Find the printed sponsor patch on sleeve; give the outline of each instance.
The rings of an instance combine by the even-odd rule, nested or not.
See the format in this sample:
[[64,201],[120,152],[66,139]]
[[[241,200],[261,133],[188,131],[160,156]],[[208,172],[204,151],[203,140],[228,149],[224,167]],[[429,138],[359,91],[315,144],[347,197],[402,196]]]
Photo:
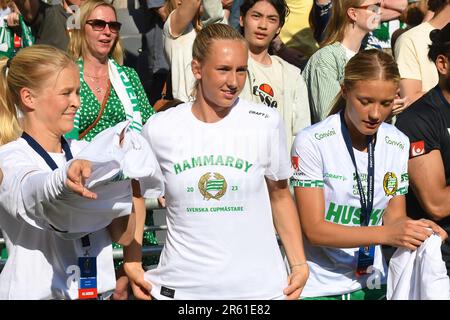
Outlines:
[[411,159],[413,157],[415,157],[421,155],[423,155],[425,152],[425,145],[423,140],[419,141],[411,143],[410,152]]
[[293,168],[297,171],[299,170],[299,160],[300,160],[298,156],[293,156],[291,157],[292,163]]

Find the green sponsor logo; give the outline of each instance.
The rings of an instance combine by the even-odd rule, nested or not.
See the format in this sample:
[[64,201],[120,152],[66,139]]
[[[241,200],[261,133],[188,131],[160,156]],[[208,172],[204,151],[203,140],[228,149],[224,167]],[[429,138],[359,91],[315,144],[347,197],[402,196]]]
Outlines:
[[[338,205],[332,202],[330,202],[326,215],[325,219],[330,222],[337,223],[335,224],[349,225],[350,223],[354,225],[360,225],[360,219],[361,209],[352,206],[344,205]],[[384,213],[384,209],[373,209],[370,216],[370,221],[369,225],[378,225],[381,220]]]
[[402,174],[401,175],[401,182],[407,182],[409,181],[409,177],[408,173],[404,173]]
[[324,177],[331,179],[345,181],[348,179],[344,176],[331,173],[326,173],[325,172]]
[[401,187],[403,188],[399,188],[396,193],[398,195],[404,195],[408,193],[408,188],[406,187]]
[[335,129],[334,128],[325,132],[319,133],[315,133],[314,136],[317,140],[321,140],[325,138],[327,138],[331,136],[336,135]]
[[[366,173],[358,173],[361,180],[362,181],[366,181],[367,183],[368,175]],[[357,173],[353,173],[353,180],[356,181],[357,181],[356,174]]]
[[299,180],[291,179],[291,186],[294,187],[312,187],[323,188],[324,186],[324,182],[321,180]]
[[398,146],[402,151],[404,148],[404,144],[402,142],[391,139],[389,136],[386,136],[385,138],[385,142],[389,145]]
[[224,166],[233,167],[237,169],[242,170],[247,173],[248,171],[253,165],[247,161],[242,159],[229,156],[224,156],[220,155],[218,156],[212,155],[207,156],[200,156],[185,160],[179,163],[175,163],[173,167],[176,175],[186,170],[189,170],[197,167],[208,166]]
[[232,213],[243,212],[244,208],[241,206],[221,206],[217,207],[194,207],[186,208],[187,213],[191,214],[198,213]]

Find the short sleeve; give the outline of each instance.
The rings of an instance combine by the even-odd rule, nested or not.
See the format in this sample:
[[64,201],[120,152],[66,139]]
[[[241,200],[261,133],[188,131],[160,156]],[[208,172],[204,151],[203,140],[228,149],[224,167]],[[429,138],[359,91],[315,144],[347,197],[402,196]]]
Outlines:
[[282,119],[276,111],[272,114],[277,117],[277,125],[269,133],[269,144],[270,142],[269,151],[269,163],[265,171],[265,175],[268,179],[276,181],[290,178],[292,174],[292,170],[289,159],[289,154],[287,149],[286,134],[285,128]]
[[404,151],[401,156],[401,162],[399,162],[403,165],[401,166],[399,174],[400,174],[399,184],[397,190],[395,194],[398,195],[404,195],[408,193],[409,182],[408,167],[408,157],[409,143],[407,140],[405,146]]
[[310,137],[303,131],[297,135],[292,146],[291,155],[292,165],[294,169],[294,173],[291,179],[291,186],[296,187],[316,187],[323,188],[324,184],[323,177],[323,162],[319,150]]
[[[438,117],[434,116],[434,112],[430,106],[424,106],[418,110],[407,110],[407,112],[400,114],[396,122],[396,127],[408,137],[410,142],[410,150],[409,157],[412,158],[428,153],[436,149],[440,150],[440,141],[439,136],[440,121]],[[413,108],[416,106],[412,106],[409,108]]]

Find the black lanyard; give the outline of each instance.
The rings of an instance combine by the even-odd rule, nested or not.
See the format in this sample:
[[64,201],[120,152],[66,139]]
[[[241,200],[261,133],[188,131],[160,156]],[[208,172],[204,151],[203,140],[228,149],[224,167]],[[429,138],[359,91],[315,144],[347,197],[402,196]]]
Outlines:
[[[25,132],[22,133],[22,138],[29,144],[32,149],[42,157],[47,164],[53,171],[57,169],[58,167],[54,160],[52,159],[48,153],[44,150],[40,144],[29,135]],[[66,158],[67,161],[71,160],[73,157],[69,146],[66,140],[62,137],[61,136],[61,141],[62,149],[64,150]]]
[[[22,137],[30,146],[33,150],[41,156],[47,164],[54,172],[58,167],[54,160],[51,157],[37,141],[25,132],[23,132]],[[68,161],[73,158],[70,148],[66,140],[61,136],[61,146],[65,153],[66,160]],[[87,235],[81,239],[83,248],[90,246],[89,236]],[[60,231],[56,229],[52,226],[55,230]]]
[[368,226],[370,217],[372,210],[373,206],[374,186],[374,149],[375,145],[373,136],[368,137],[368,165],[367,192],[367,199],[365,195],[360,177],[358,173],[357,166],[353,150],[351,138],[345,121],[344,115],[344,111],[341,111],[340,115],[341,119],[341,129],[344,140],[352,161],[355,168],[355,174],[357,182],[358,189],[360,197],[361,209],[361,226]]

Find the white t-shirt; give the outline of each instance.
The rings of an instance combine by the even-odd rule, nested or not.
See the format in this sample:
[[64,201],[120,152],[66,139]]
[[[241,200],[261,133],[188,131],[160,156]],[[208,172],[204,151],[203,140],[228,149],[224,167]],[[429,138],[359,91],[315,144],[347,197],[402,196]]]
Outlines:
[[[292,160],[295,170],[291,183],[296,187],[314,187],[323,188],[325,200],[325,220],[334,223],[349,226],[360,226],[360,199],[357,184],[354,178],[354,166],[346,147],[341,131],[341,125],[340,114],[335,114],[297,134],[292,150]],[[347,248],[343,249],[318,246],[312,246],[306,238],[304,244],[310,271],[310,276],[302,293],[302,297],[313,297],[344,294],[349,293],[374,284],[376,276],[382,285],[386,280],[386,266],[379,244],[375,249],[374,271],[370,274],[359,277],[355,276],[358,254],[358,248]],[[378,129],[374,154],[375,170],[373,210],[370,219],[370,226],[378,226],[382,224],[383,215],[389,201],[393,196],[407,194],[408,180],[407,168],[409,144],[408,138],[393,126],[383,123]],[[354,149],[356,162],[364,191],[367,191],[367,172],[368,154]]]
[[255,80],[251,87],[253,97],[252,101],[264,104],[270,107],[277,109],[280,112],[282,119],[284,110],[283,105],[284,95],[282,65],[277,63],[272,63],[269,65],[262,64],[249,57],[252,61],[254,77]]
[[395,45],[395,59],[398,65],[400,75],[402,79],[407,79],[422,80],[422,91],[427,92],[437,85],[439,79],[437,70],[435,64],[428,59],[429,45],[432,43],[429,36],[431,31],[435,29],[432,25],[427,22],[425,22],[403,33],[398,39]]
[[290,178],[292,172],[286,147],[284,126],[276,110],[240,99],[225,118],[215,123],[206,123],[199,120],[193,115],[191,102],[152,116],[141,132],[149,141],[163,172],[166,193],[168,234],[166,243],[157,268],[146,272],[146,278],[152,285],[151,294],[158,299],[283,299],[283,290],[287,285],[287,272],[276,240],[268,191],[265,179],[278,180]]
[[341,44],[345,51],[346,57],[348,62],[354,55],[356,55],[356,52],[346,47],[342,44]]
[[387,300],[450,300],[450,280],[447,274],[446,264],[443,260],[441,250],[442,240],[438,234],[432,234],[429,238],[424,241],[417,250],[413,251],[406,248],[398,248],[393,255],[389,263],[389,272],[387,282]]

